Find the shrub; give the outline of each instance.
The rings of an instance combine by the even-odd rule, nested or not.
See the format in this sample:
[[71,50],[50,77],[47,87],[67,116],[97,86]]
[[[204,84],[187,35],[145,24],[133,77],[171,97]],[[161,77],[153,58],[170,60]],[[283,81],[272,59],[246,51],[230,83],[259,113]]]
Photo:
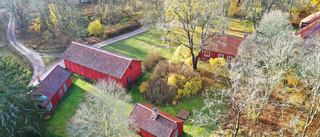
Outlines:
[[124,24],[120,24],[118,25],[114,28],[107,28],[104,32],[104,38],[111,37],[113,37],[121,34],[125,32],[133,30],[140,27],[142,25],[136,20],[132,20]]
[[149,86],[148,82],[142,82],[142,84],[140,86],[140,92],[143,93],[146,91]]
[[213,58],[215,59],[211,58],[210,57],[209,63],[211,66],[216,67],[222,67],[226,65],[227,65],[227,63],[225,59],[223,58]]
[[202,86],[202,81],[200,77],[196,77],[194,78],[189,82],[186,83],[183,90],[183,96],[186,97],[190,97],[190,95],[194,95],[195,94],[199,91],[201,90]]
[[168,104],[172,104],[172,102],[176,94],[176,89],[172,86],[167,85],[167,84],[166,80],[162,79],[151,79],[148,81],[149,85],[146,91],[145,90],[146,97],[150,99],[151,102],[155,104],[160,106],[164,106]]
[[103,31],[102,25],[100,21],[98,20],[96,20],[94,21],[89,24],[88,29],[89,35],[94,34],[92,35],[96,36],[102,33]]
[[132,18],[128,17],[123,19],[119,22],[122,24],[124,24],[130,21],[131,19]]
[[185,64],[192,66],[193,64],[192,57],[188,57],[190,58],[185,59]]
[[158,51],[154,51],[156,52],[152,52],[151,55],[150,53],[144,62],[144,68],[148,71],[150,71],[154,66],[158,64],[159,61],[163,59],[163,58],[160,52]]
[[184,46],[179,46],[176,50],[173,57],[173,60],[178,61],[184,61],[186,59],[191,57],[190,49]]

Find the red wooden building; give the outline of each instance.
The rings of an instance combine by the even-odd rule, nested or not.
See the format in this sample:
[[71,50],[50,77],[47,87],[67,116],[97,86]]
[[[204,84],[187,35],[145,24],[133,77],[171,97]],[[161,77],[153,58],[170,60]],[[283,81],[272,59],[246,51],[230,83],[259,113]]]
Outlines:
[[[224,35],[222,36],[217,36],[212,40],[214,41],[218,41],[217,43],[213,42],[211,42],[215,44],[211,44],[204,47],[201,51],[199,58],[203,60],[208,60],[211,58],[225,58],[227,62],[229,62],[237,55],[238,51],[238,49],[243,39],[244,38],[233,36],[228,35]],[[225,44],[222,44],[223,43]]]
[[41,109],[45,109],[49,111],[50,112],[45,113],[45,116],[49,115],[58,103],[67,90],[70,86],[72,84],[71,77],[70,77],[72,73],[58,65],[46,76],[46,78],[42,80],[39,84],[39,88],[35,91],[30,94],[41,94],[43,95],[39,98],[46,100],[42,103],[38,105]]
[[180,135],[183,131],[183,125],[184,121],[158,109],[147,104],[141,103],[137,103],[134,107],[130,115],[130,119],[132,123],[135,128],[135,131],[139,134],[144,137],[176,137]]
[[298,35],[299,35],[303,38],[305,38],[305,39],[309,37],[313,34],[320,34],[320,11],[310,15],[302,20],[301,21],[299,25],[299,27],[295,34]]
[[115,53],[105,50],[98,48],[93,47],[89,45],[72,42],[63,55],[64,62],[67,69],[73,72],[87,77],[95,80],[111,78],[115,79],[119,83],[120,83],[125,87],[134,80],[138,78],[142,74],[141,67],[141,61],[136,59]]

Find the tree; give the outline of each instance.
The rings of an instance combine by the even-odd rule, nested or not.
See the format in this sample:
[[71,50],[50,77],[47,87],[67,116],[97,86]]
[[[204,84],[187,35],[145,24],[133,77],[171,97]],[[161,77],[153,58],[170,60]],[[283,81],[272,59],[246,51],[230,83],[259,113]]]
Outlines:
[[39,119],[43,116],[44,110],[38,108],[37,105],[41,103],[44,100],[37,99],[37,95],[31,95],[29,92],[36,89],[33,87],[26,87],[26,86],[30,79],[31,73],[26,69],[21,66],[21,63],[19,63],[14,60],[12,55],[9,55],[0,60],[0,121],[0,134],[3,136],[20,136],[26,134],[26,132],[33,132],[38,133],[39,125],[38,127]]
[[259,26],[255,32],[241,43],[239,50],[239,55],[238,59],[242,61],[247,63],[250,67],[254,68],[251,73],[255,73],[255,80],[259,81],[261,88],[264,89],[264,93],[260,94],[260,95],[264,96],[264,102],[260,105],[259,116],[263,111],[264,105],[267,103],[272,93],[278,94],[282,92],[276,90],[276,88],[284,79],[286,73],[295,66],[298,62],[297,62],[301,56],[297,56],[296,53],[300,51],[301,46],[300,45],[303,41],[303,39],[297,36],[290,34],[292,26],[289,21],[289,16],[285,14],[280,11],[272,11],[266,14],[259,23]]
[[124,88],[114,80],[110,79],[108,81],[104,80],[101,80],[96,83],[94,88],[89,92],[93,94],[86,95],[86,101],[82,103],[76,111],[76,114],[72,117],[68,123],[67,128],[69,136],[133,136],[134,134],[129,128],[130,123],[128,120],[129,115],[132,108],[127,102],[130,102],[131,96],[127,94]]
[[[231,128],[233,136],[237,136],[240,129],[241,119],[242,115],[244,114],[246,109],[250,106],[257,104],[259,99],[257,94],[261,93],[261,89],[259,87],[257,82],[252,82],[253,73],[251,73],[252,68],[248,67],[245,63],[239,63],[232,62],[231,67],[228,72],[230,77],[226,79],[225,83],[226,83],[228,88],[218,89],[220,88],[213,88],[212,91],[207,91],[205,95],[206,99],[204,100],[205,106],[199,110],[194,110],[194,118],[190,120],[196,127],[200,126],[204,127],[208,130],[210,126],[215,126],[219,125],[222,130],[225,122],[228,123],[232,123],[233,126]],[[226,113],[216,109],[220,107],[227,107]],[[225,133],[219,133],[224,135],[226,134],[230,134],[230,131]],[[232,120],[231,117],[235,117],[236,120]],[[244,79],[244,77],[248,77],[248,79]],[[207,114],[203,113],[205,112],[210,112]]]
[[[225,18],[224,5],[231,1],[217,0],[165,0],[160,2],[152,1],[148,4],[152,7],[148,9],[150,14],[148,17],[153,19],[145,19],[147,23],[161,23],[163,30],[165,31],[166,37],[169,41],[175,41],[190,49],[190,52],[192,56],[193,69],[197,70],[197,64],[200,53],[202,48],[209,44],[208,39],[212,38],[213,34],[212,33],[214,28],[216,32],[223,32],[226,27],[227,23],[227,18]],[[193,53],[196,51],[198,54]]]
[[90,35],[92,34],[96,36],[102,33],[103,29],[102,31],[102,25],[99,20],[94,20],[96,21],[91,22],[88,27],[89,36]]

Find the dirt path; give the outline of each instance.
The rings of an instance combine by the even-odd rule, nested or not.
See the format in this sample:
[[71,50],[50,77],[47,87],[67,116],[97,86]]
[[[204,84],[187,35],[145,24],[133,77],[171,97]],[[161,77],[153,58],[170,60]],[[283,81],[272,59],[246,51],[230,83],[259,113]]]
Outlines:
[[44,63],[40,55],[36,52],[32,50],[27,48],[18,42],[15,35],[15,22],[10,12],[7,13],[11,16],[10,17],[7,30],[7,39],[12,46],[18,51],[24,55],[31,63],[33,67],[33,74],[32,79],[29,84],[28,86],[30,86],[34,85],[35,82],[37,82],[37,76],[41,75],[42,74],[46,71],[46,68]]

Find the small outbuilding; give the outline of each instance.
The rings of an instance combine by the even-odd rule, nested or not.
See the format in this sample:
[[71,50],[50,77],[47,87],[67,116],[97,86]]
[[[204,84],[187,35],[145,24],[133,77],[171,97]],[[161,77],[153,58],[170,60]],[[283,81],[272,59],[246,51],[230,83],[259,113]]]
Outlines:
[[65,94],[72,83],[71,77],[72,73],[58,65],[38,84],[39,88],[35,91],[30,94],[42,94],[41,99],[44,99],[44,102],[40,104],[39,103],[39,108],[48,110],[50,112],[45,113],[45,116],[49,115],[58,103],[64,94]]
[[125,87],[142,74],[141,67],[141,60],[136,59],[119,54],[102,49],[94,47],[89,45],[73,42],[72,42],[67,49],[63,55],[64,62],[67,69],[73,72],[84,76],[97,81],[100,79],[106,79],[110,78],[114,79],[119,83],[121,83],[123,87]]
[[212,36],[213,38],[212,40],[214,44],[210,44],[204,47],[201,51],[199,58],[203,60],[208,60],[211,58],[225,58],[226,61],[229,62],[237,55],[238,51],[238,49],[243,39],[244,38],[233,36],[227,35],[224,35],[220,36]]
[[298,35],[299,35],[303,38],[306,39],[312,35],[313,34],[318,34],[319,36],[320,32],[320,11],[319,11],[315,13],[310,15],[302,20],[301,21],[299,25],[299,27],[295,34]]
[[184,121],[165,112],[158,109],[147,104],[141,103],[136,103],[130,115],[130,121],[131,121],[135,131],[139,134],[144,137],[178,137],[183,131],[183,125]]

